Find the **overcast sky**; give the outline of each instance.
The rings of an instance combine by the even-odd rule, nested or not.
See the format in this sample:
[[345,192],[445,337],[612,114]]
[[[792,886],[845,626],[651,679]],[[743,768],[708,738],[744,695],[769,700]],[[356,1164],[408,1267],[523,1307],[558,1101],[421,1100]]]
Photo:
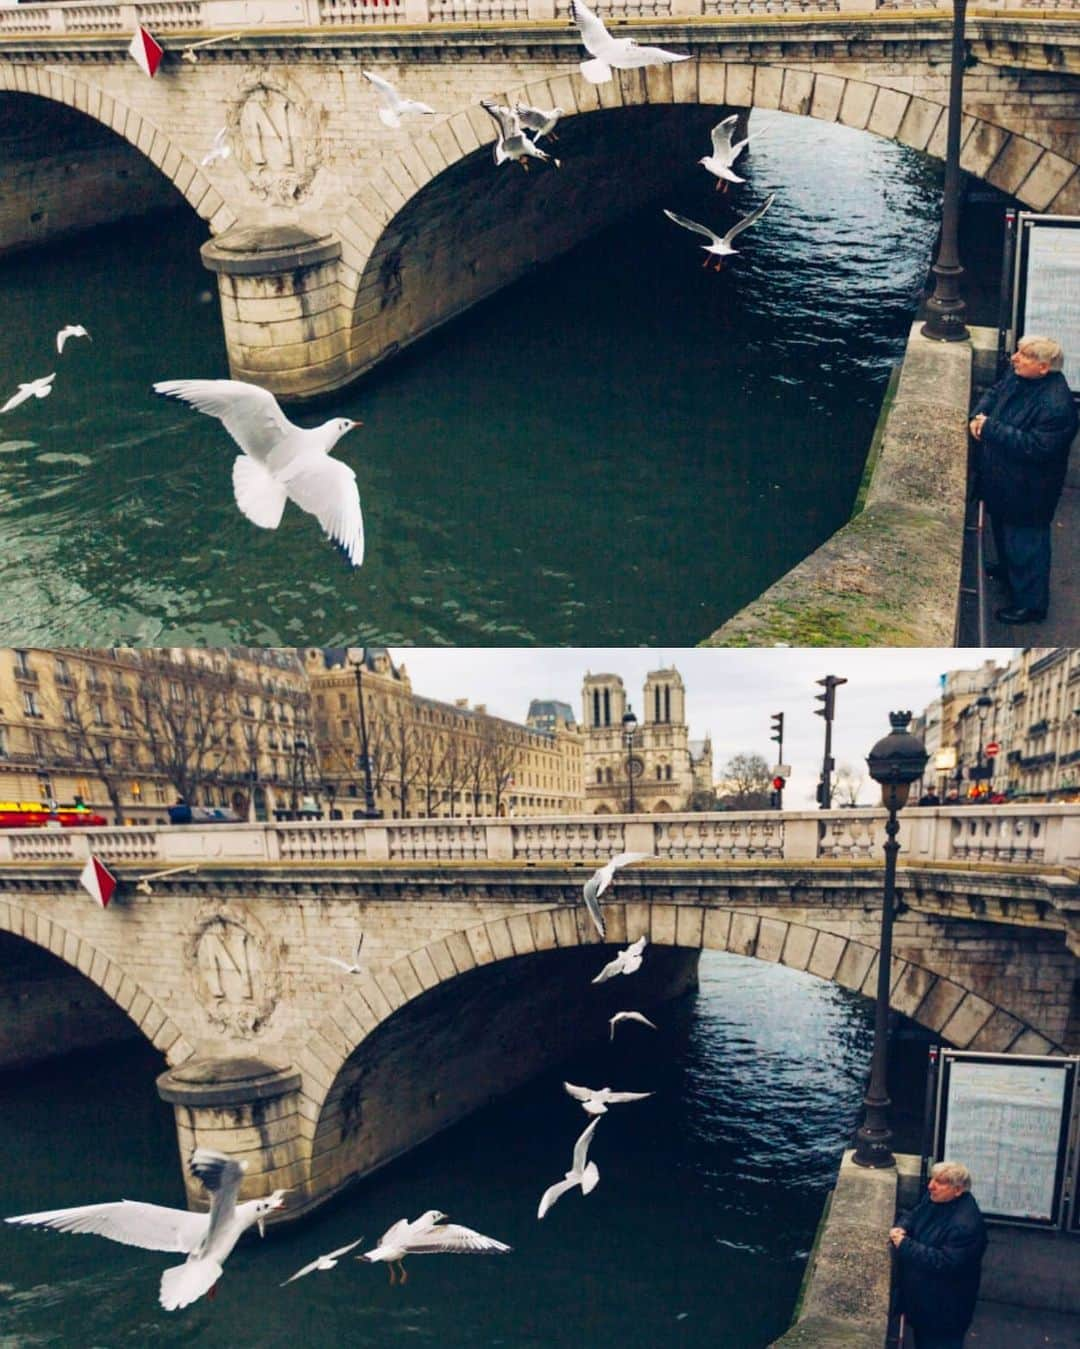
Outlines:
[[[838,767],[849,764],[865,776],[865,757],[875,741],[889,731],[888,712],[903,708],[919,714],[938,692],[940,674],[953,669],[975,669],[988,657],[1006,665],[1011,649],[811,649],[801,648],[707,649],[601,648],[392,648],[394,661],[406,666],[416,693],[453,703],[458,697],[486,705],[491,713],[523,723],[531,698],[555,698],[570,704],[578,721],[582,718],[581,687],[586,672],[620,674],[640,725],[644,720],[642,688],[647,672],[674,666],[684,679],[691,739],[712,735],[716,777],[733,754],[756,751],[774,765],[776,745],[769,739],[772,713],[785,712],[784,759],[794,769],[784,798],[787,808],[812,807],[823,754],[824,720],[814,714],[821,689],[814,681],[830,673],[849,680],[837,690],[832,752]],[[859,799],[868,805],[879,800],[877,789],[868,780]]]

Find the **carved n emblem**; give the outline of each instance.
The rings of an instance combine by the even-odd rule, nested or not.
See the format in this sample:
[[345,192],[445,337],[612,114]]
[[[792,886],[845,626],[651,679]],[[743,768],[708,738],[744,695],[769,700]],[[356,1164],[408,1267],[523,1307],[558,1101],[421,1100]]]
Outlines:
[[187,956],[194,975],[196,994],[203,1014],[216,1027],[238,1034],[253,1034],[267,1021],[277,1004],[280,981],[274,946],[249,914],[238,916],[211,911],[200,914],[195,933],[188,943]]
[[240,83],[238,100],[229,117],[236,157],[256,192],[280,204],[293,204],[305,198],[321,163],[322,147],[319,134],[324,113],[309,103],[300,89],[279,72],[262,69],[251,73]]

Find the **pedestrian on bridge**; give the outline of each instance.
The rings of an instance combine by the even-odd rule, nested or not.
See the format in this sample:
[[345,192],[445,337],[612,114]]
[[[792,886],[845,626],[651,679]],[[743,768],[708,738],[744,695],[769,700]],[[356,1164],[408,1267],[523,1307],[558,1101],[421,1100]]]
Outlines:
[[1062,373],[1063,351],[1057,342],[1047,337],[1027,336],[1021,338],[1011,359],[1011,370],[976,401],[968,428],[978,444],[977,468],[978,492],[991,516],[997,562],[986,569],[990,576],[1008,583],[1011,604],[996,611],[997,620],[1011,625],[1044,621],[1048,606],[1051,556],[1050,525],[1064,485],[1070,447],[1078,429],[1078,416],[1073,396]]
[[963,1164],[944,1160],[932,1167],[926,1195],[911,1212],[900,1216],[888,1237],[896,1251],[900,1306],[914,1332],[916,1349],[962,1349],[964,1337],[973,1317],[987,1239],[983,1217],[971,1193],[971,1174]]

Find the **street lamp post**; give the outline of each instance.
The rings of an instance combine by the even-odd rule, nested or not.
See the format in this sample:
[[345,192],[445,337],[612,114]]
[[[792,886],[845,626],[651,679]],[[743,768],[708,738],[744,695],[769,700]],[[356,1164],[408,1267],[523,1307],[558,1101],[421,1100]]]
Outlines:
[[964,35],[967,0],[953,0],[953,20],[941,235],[937,256],[932,268],[935,276],[935,290],[925,305],[929,316],[921,330],[924,337],[940,341],[960,341],[970,337],[965,325],[966,305],[959,292],[959,282],[964,270],[960,262],[958,244],[960,168],[959,161],[965,45]]
[[362,689],[362,676],[363,654],[359,658],[351,661],[355,677],[358,707],[358,718],[361,750],[360,757],[364,780],[364,798],[365,802],[363,818],[371,819],[380,818],[380,812],[376,809],[371,775],[368,737]]
[[888,1120],[889,1098],[887,1092],[888,1020],[892,951],[892,931],[899,824],[896,814],[907,801],[912,783],[922,777],[928,758],[923,743],[907,730],[912,712],[890,712],[891,733],[875,744],[867,758],[869,775],[882,786],[883,802],[888,812],[886,827],[884,891],[883,895],[873,1045],[870,1081],[864,1101],[865,1113],[863,1122],[857,1132],[853,1161],[858,1165],[871,1168],[886,1168],[895,1164],[891,1149],[892,1135]]
[[629,809],[630,814],[635,813],[633,758],[634,739],[637,726],[637,719],[629,704],[622,720],[624,742],[627,756],[627,770]]
[[988,762],[984,770],[983,762],[984,756],[985,726],[989,712],[993,705],[993,701],[984,691],[976,701],[975,706],[979,724],[976,766],[971,772],[971,776],[976,784],[976,796],[982,791],[980,784],[991,778],[993,774],[993,762]]

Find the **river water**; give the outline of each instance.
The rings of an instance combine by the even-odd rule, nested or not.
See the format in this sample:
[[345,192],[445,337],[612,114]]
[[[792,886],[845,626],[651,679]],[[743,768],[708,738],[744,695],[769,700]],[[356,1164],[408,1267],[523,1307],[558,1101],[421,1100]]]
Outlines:
[[[598,1046],[463,1122],[354,1188],[298,1226],[244,1241],[227,1263],[216,1297],[170,1315],[156,1305],[160,1272],[175,1259],[90,1237],[0,1226],[0,1346],[219,1346],[223,1349],[303,1344],[309,1349],[345,1346],[536,1349],[564,1344],[607,1349],[760,1348],[786,1329],[825,1197],[854,1123],[869,1061],[872,1004],[809,976],[733,956],[705,953],[699,991],[657,1012],[658,1032],[626,1025],[614,1045]],[[3,1215],[126,1197],[183,1206],[172,1113],[155,1095],[156,1054],[135,1045],[0,1079],[0,1211]],[[366,1250],[394,1220],[432,1208],[514,1246],[505,1257],[412,1257],[408,1285],[390,1288],[385,1270],[352,1261],[282,1288],[279,1284],[310,1259],[364,1235]],[[562,1080],[656,1092],[648,1101],[610,1108],[591,1145],[602,1179],[592,1195],[567,1194],[538,1222],[539,1195],[569,1167],[572,1143],[588,1119],[559,1086]]]
[[[847,128],[779,114],[757,114],[745,185],[722,198],[697,166],[674,193],[489,301],[299,420],[346,414],[364,421],[338,448],[358,476],[367,525],[368,561],[352,572],[312,519],[291,505],[278,532],[257,531],[238,512],[231,497],[232,444],[218,423],[150,393],[153,380],[228,375],[216,296],[197,255],[205,228],[183,209],[0,263],[0,363],[6,388],[56,370],[55,392],[0,417],[0,644],[411,644],[694,644],[832,533],[850,513],[888,372],[901,353],[937,225],[940,164],[903,147]],[[741,253],[721,275],[701,270],[700,239],[665,220],[660,206],[726,228],[771,190],[775,205],[737,244]],[[93,342],[73,340],[58,358],[52,335],[66,323],[84,323]]]

